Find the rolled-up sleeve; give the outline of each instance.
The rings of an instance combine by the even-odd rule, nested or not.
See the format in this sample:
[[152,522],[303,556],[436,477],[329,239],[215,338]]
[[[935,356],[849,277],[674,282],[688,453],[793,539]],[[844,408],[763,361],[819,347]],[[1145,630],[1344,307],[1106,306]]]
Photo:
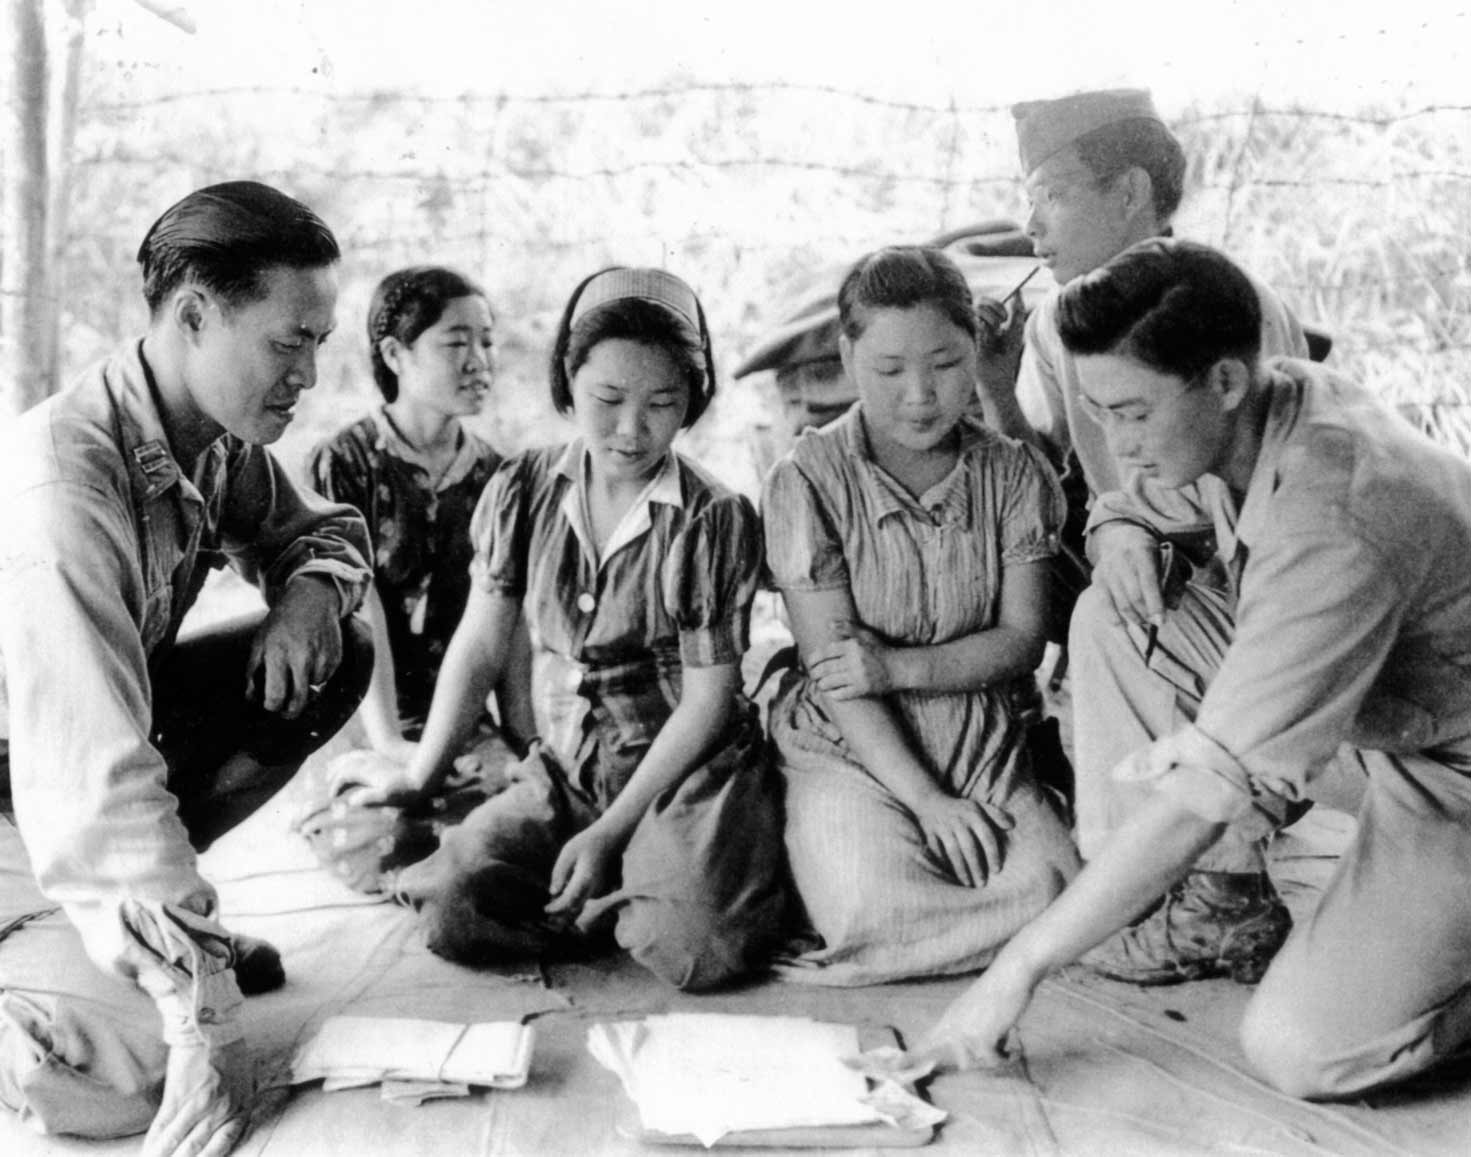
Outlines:
[[228,450],[220,525],[221,545],[234,566],[249,580],[258,584],[268,603],[274,605],[287,583],[299,576],[314,575],[330,580],[339,592],[344,616],[358,608],[371,577],[369,535],[362,515],[350,505],[331,502],[294,484],[274,456],[263,447],[240,444]]
[[136,981],[159,1003],[169,1043],[236,1036],[233,1017],[238,998],[227,935],[215,920],[217,895],[197,870],[196,857],[167,786],[167,765],[148,737],[151,706],[146,657],[142,641],[143,583],[125,516],[108,497],[77,483],[47,483],[11,496],[4,517],[9,546],[0,566],[0,641],[8,709],[11,789],[16,818],[42,892],[63,907],[96,964]]
[[1213,822],[1235,824],[1246,838],[1260,838],[1283,824],[1288,801],[1284,797],[1260,788],[1244,767],[1230,752],[1192,724],[1130,755],[1113,771],[1116,780],[1148,784],[1172,797],[1202,818]]

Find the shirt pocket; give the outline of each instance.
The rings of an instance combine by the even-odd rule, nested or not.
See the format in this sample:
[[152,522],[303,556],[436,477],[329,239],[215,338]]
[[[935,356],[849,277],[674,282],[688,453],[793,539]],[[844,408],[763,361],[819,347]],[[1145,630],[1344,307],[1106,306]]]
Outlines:
[[1471,734],[1471,674],[1464,654],[1449,656],[1424,641],[1402,644],[1391,654],[1378,681],[1369,691],[1354,723],[1351,741],[1359,746],[1393,754],[1408,754],[1428,750]]
[[1350,742],[1357,747],[1393,754],[1408,755],[1431,747],[1439,730],[1435,715],[1424,707],[1408,700],[1388,695],[1371,695],[1365,701],[1351,729]]

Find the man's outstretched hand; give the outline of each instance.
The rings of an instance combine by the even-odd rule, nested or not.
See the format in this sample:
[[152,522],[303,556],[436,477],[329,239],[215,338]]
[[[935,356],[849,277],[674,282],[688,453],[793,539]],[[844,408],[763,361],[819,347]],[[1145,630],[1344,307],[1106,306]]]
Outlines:
[[253,1091],[253,1068],[243,1040],[214,1048],[205,1044],[175,1045],[170,1050],[162,1100],[143,1145],[143,1157],[222,1157],[233,1150],[245,1134]]

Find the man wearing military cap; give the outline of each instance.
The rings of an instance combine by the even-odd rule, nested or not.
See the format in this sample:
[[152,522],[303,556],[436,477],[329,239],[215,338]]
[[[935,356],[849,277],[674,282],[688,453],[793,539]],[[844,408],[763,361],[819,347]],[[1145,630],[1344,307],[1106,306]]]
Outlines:
[[[1098,598],[1079,603],[1068,638],[1073,682],[1078,839],[1086,859],[1142,802],[1141,790],[1114,783],[1109,772],[1145,738],[1120,728],[1111,696],[1090,694],[1116,665],[1103,660],[1120,647],[1146,654],[1144,683],[1124,694],[1172,698],[1180,723],[1193,718],[1200,692],[1188,679],[1172,680],[1183,656],[1203,638],[1224,645],[1234,628],[1208,514],[1197,483],[1173,491],[1144,480],[1155,500],[1147,512],[1120,493],[1127,480],[1109,452],[1102,427],[1082,406],[1076,359],[1064,346],[1057,327],[1057,294],[1050,295],[1021,325],[993,302],[981,304],[995,336],[981,363],[981,395],[987,422],[1007,433],[1040,444],[1067,470],[1080,470],[1089,493],[1088,548]],[[1113,89],[1022,103],[1013,107],[1029,211],[1026,227],[1036,253],[1062,287],[1099,267],[1138,242],[1172,233],[1171,221],[1182,199],[1186,160],[1181,146],[1160,117],[1147,89]],[[1246,981],[1261,975],[1292,924],[1265,870],[1264,842],[1232,832],[1201,857],[1184,885],[1185,901],[1161,910],[1093,953],[1087,961],[1104,974],[1139,983],[1159,983],[1227,973]],[[1309,350],[1300,324],[1270,290],[1253,279],[1262,310],[1261,355],[1306,357]],[[1251,959],[1222,963],[1225,943],[1252,945]]]

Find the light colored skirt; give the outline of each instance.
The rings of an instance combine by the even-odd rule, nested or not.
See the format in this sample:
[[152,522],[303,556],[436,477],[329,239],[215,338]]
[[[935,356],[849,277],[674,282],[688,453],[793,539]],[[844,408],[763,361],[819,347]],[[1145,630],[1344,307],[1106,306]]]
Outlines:
[[[1002,945],[1055,898],[1081,866],[1070,835],[1024,767],[1013,766],[1005,775],[971,774],[964,795],[1008,810],[1015,824],[1003,837],[1003,867],[978,888],[965,885],[925,847],[922,834],[910,812],[861,766],[798,734],[790,713],[773,710],[772,727],[785,786],[785,844],[796,889],[821,946],[781,961],[777,971],[787,981],[837,986],[853,986],[974,971],[988,964]],[[1013,752],[1010,759],[1025,760],[1025,752]]]

